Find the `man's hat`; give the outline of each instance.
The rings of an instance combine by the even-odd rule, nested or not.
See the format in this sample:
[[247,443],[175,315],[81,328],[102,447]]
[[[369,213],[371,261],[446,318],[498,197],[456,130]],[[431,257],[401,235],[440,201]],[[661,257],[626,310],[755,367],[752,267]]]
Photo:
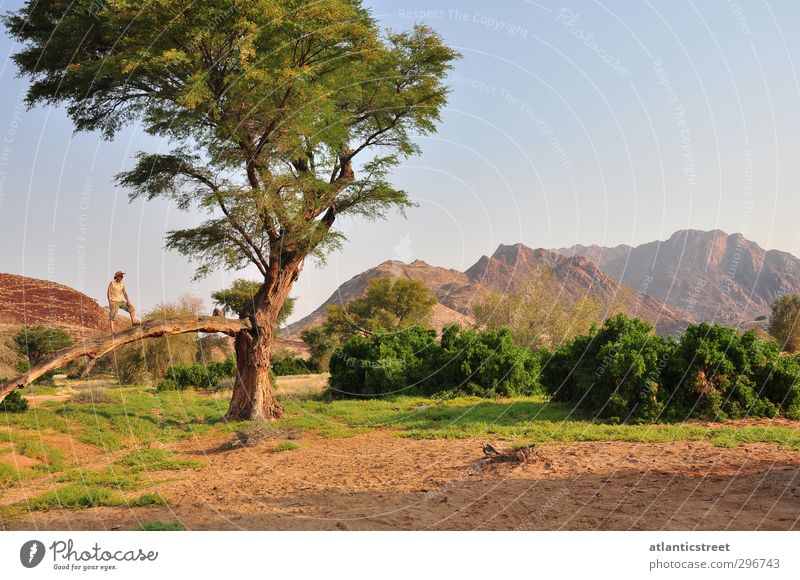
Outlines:
[[125,275],[125,272],[120,271],[116,271],[114,275],[114,278]]

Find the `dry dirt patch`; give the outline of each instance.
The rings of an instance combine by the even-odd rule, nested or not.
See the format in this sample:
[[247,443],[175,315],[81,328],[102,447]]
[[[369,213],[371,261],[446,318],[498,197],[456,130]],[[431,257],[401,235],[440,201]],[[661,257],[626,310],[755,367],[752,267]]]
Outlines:
[[706,442],[676,442],[652,444],[612,442],[587,442],[537,447],[537,460],[522,464],[514,462],[486,463],[480,440],[410,440],[384,430],[345,439],[302,438],[298,449],[272,452],[279,439],[253,447],[219,451],[226,437],[196,437],[170,446],[184,456],[202,459],[207,468],[181,472],[179,476],[153,485],[169,501],[167,506],[41,512],[4,522],[9,529],[133,529],[145,521],[181,521],[187,529],[617,529],[800,529],[800,452],[784,450],[769,444],[754,444],[733,448],[717,448]]

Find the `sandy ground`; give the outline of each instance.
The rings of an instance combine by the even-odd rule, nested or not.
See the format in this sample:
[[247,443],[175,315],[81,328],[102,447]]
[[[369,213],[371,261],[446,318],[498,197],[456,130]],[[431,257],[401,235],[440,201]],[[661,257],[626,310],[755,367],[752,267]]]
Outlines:
[[[677,442],[658,444],[591,442],[539,447],[532,463],[484,461],[481,440],[415,440],[400,438],[392,431],[379,431],[344,439],[302,438],[298,450],[270,453],[277,439],[251,448],[220,451],[225,438],[195,438],[170,446],[185,456],[208,464],[201,469],[149,474],[154,486],[170,503],[163,507],[117,508],[39,512],[0,522],[7,529],[134,529],[144,521],[181,522],[189,530],[226,529],[286,530],[291,529],[386,530],[402,529],[583,530],[669,529],[674,530],[800,530],[800,452],[783,450],[772,444],[754,444],[730,449],[714,447],[705,442]],[[89,453],[89,446],[77,446],[73,451],[86,467],[101,468],[114,458]],[[44,489],[13,489],[0,496],[0,504],[12,503]]]

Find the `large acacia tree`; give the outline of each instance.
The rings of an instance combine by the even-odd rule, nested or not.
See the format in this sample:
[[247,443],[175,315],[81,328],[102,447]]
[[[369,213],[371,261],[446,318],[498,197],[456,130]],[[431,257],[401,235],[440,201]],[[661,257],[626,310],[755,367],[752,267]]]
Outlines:
[[207,214],[198,227],[168,232],[165,245],[197,262],[197,277],[222,267],[237,270],[253,264],[264,279],[251,306],[239,316],[250,322],[235,338],[238,372],[227,418],[234,419],[274,418],[283,414],[270,386],[269,364],[277,317],[308,256],[322,256],[342,241],[333,225],[342,215],[376,218],[410,205],[408,194],[389,183],[388,174],[405,157],[417,153],[416,136],[434,131],[449,92],[443,81],[456,55],[431,28],[419,25],[406,32],[382,32],[373,17],[357,0],[150,0],[30,0],[18,11],[5,15],[5,27],[23,47],[13,57],[22,75],[30,77],[27,104],[65,104],[77,131],[99,131],[110,140],[126,123],[139,122],[148,133],[162,137],[170,146],[166,152],[140,152],[134,167],[118,176],[119,183],[131,191],[131,198],[168,198],[185,210]]

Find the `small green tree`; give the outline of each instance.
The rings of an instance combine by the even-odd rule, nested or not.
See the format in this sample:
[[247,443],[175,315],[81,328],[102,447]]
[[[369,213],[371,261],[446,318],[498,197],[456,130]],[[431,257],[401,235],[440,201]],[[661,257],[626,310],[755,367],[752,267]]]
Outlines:
[[[212,292],[211,296],[215,305],[219,307],[225,312],[235,316],[239,316],[244,313],[253,308],[255,297],[263,283],[256,280],[236,279],[229,288]],[[295,298],[289,296],[284,303],[277,321],[277,326],[281,326],[293,312],[295,304]]]
[[283,415],[270,383],[270,357],[280,312],[309,255],[321,258],[344,238],[333,226],[347,215],[375,219],[413,205],[407,193],[388,182],[391,171],[405,158],[418,152],[417,136],[435,131],[450,88],[443,82],[457,54],[430,28],[421,24],[406,32],[382,32],[376,20],[359,0],[205,0],[176,0],[152,3],[123,0],[102,1],[30,0],[3,18],[9,33],[21,48],[12,57],[22,75],[31,78],[26,103],[64,104],[77,130],[97,130],[110,139],[125,125],[140,119],[144,129],[172,146],[168,152],[141,152],[134,167],[118,176],[134,198],[167,198],[183,209],[208,215],[198,226],[168,232],[166,246],[198,262],[197,277],[219,268],[239,270],[252,264],[264,278],[246,314],[251,327],[236,334],[235,347],[238,369],[227,418],[233,420],[272,419]]
[[327,372],[329,368],[331,356],[334,350],[340,345],[340,341],[336,335],[332,334],[322,325],[305,329],[301,333],[301,339],[309,346],[311,359],[317,366],[320,372]]
[[[73,341],[69,334],[61,328],[53,328],[40,325],[34,325],[24,327],[17,331],[12,340],[12,347],[22,360],[18,368],[19,372],[25,372],[32,366],[36,365],[56,352],[71,345]],[[56,371],[51,371],[40,377],[39,382],[50,382]]]
[[327,307],[327,317],[324,327],[331,334],[344,339],[357,334],[368,336],[379,330],[392,331],[412,325],[427,322],[438,299],[421,281],[388,277],[381,277],[370,280],[364,295],[343,306],[333,305]]
[[772,311],[769,323],[769,332],[780,344],[783,350],[794,353],[800,351],[800,296],[796,295],[783,295],[776,300],[772,305]]

